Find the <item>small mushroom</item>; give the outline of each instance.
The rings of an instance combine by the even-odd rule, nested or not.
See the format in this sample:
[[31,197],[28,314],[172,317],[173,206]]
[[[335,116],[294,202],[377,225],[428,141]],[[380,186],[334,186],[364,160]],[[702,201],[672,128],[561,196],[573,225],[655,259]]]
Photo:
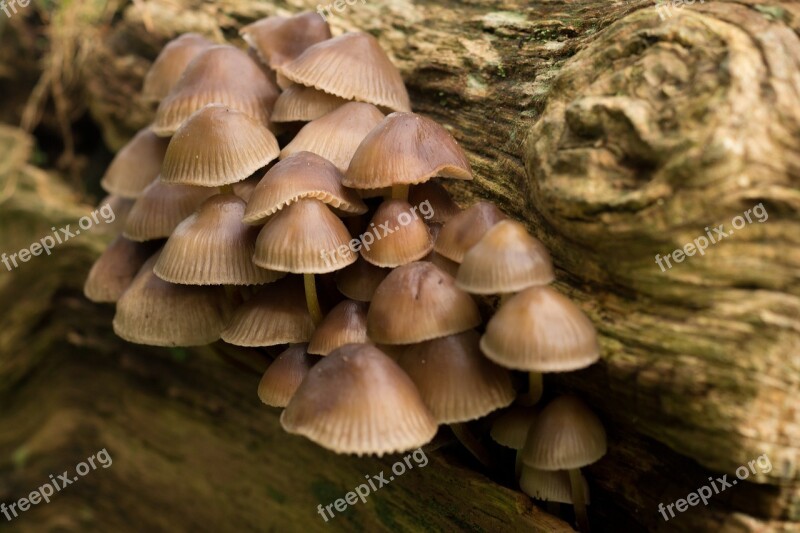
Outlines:
[[[424,259],[424,260],[432,263],[455,279],[457,275],[459,264],[441,255],[433,249]],[[433,242],[435,243],[442,228],[442,224],[432,223],[429,226]]]
[[169,141],[158,137],[148,127],[137,133],[115,156],[101,180],[101,185],[108,193],[122,198],[131,199],[138,198],[146,187],[156,179],[159,174]]
[[333,164],[320,156],[309,152],[299,152],[274,165],[264,176],[256,187],[248,203],[243,220],[249,224],[260,224],[286,206],[303,198],[314,198],[328,205],[342,214],[349,215],[367,213],[367,207],[354,191],[347,189],[341,184],[342,175]]
[[457,288],[453,279],[433,264],[426,262],[415,262],[399,267],[391,272],[375,291],[367,317],[368,337],[375,342],[383,344],[413,344],[466,331],[476,327],[482,322],[475,301],[466,293]]
[[528,407],[518,405],[511,407],[500,415],[493,423],[490,431],[490,435],[494,441],[503,446],[516,450],[515,472],[517,479],[521,475],[523,463],[522,461],[521,452],[524,447],[529,429],[532,424],[536,419],[537,413],[535,409]]
[[231,108],[247,115],[263,125],[268,126],[271,111],[280,91],[255,62],[244,52],[232,46],[226,45],[215,45],[203,51],[189,63],[180,79],[166,98],[161,101],[157,111],[153,130],[156,135],[165,137],[173,135],[183,123],[193,114],[209,104],[217,104]]
[[[523,464],[521,468],[521,475],[519,479],[520,489],[530,497],[543,501],[570,504],[574,504],[573,500],[571,484],[569,473],[565,471],[548,471],[536,469],[527,465]],[[590,503],[588,483],[581,474],[584,495],[586,504]]]
[[233,194],[234,194],[246,202],[249,202],[255,189],[260,181],[262,176],[262,171],[258,171],[246,179],[242,181],[232,184]]
[[443,127],[431,119],[412,113],[397,112],[389,115],[365,137],[353,156],[343,182],[346,186],[358,189],[374,189],[391,186],[393,198],[407,200],[409,186],[425,182],[437,176],[455,179],[471,180],[473,176],[468,159],[452,135]]
[[313,366],[282,414],[281,423],[286,432],[302,435],[323,447],[338,453],[383,455],[408,451],[428,443],[436,434],[437,424],[425,406],[413,382],[394,361],[371,344],[349,344],[336,350]]
[[335,110],[349,101],[313,88],[297,84],[293,84],[282,92],[276,101],[271,118],[273,123],[297,122],[308,122],[319,118]]
[[218,194],[205,201],[196,212],[179,224],[168,239],[154,268],[157,276],[172,283],[191,285],[257,285],[271,282],[283,277],[284,273],[259,268],[251,261],[259,228],[247,225],[242,222],[246,202],[232,194]]
[[261,230],[258,236],[253,262],[262,268],[283,272],[304,274],[307,305],[315,324],[320,324],[322,317],[316,289],[314,274],[332,273],[356,261],[356,255],[351,249],[349,232],[341,220],[334,215],[323,202],[312,198],[303,198],[283,209],[271,219]]
[[[311,12],[304,12],[290,17],[274,16],[261,19],[242,28],[239,33],[246,42],[255,49],[262,62],[273,70],[295,59],[310,46],[331,38],[331,33],[328,24],[319,14]],[[292,83],[279,75],[278,82],[282,89]]]
[[258,396],[264,404],[275,407],[286,407],[299,386],[314,364],[319,361],[320,357],[308,354],[306,350],[308,344],[293,344],[280,354],[265,372],[258,386]]
[[121,234],[135,201],[134,199],[125,198],[111,194],[109,194],[102,199],[97,205],[98,209],[104,206],[108,205],[110,210],[116,215],[113,221],[93,228],[98,234],[117,236]]
[[152,270],[157,258],[157,253],[144,264],[131,284],[118,300],[113,323],[114,332],[121,338],[134,343],[158,346],[194,346],[205,345],[218,340],[230,314],[230,304],[222,287],[214,286],[203,287],[171,284],[157,277]]
[[382,268],[376,266],[366,261],[363,257],[359,256],[356,262],[349,266],[336,272],[335,279],[336,285],[339,291],[348,298],[358,301],[365,302],[371,301],[376,289],[391,271],[390,269]]
[[326,356],[336,349],[347,344],[361,344],[368,343],[366,321],[367,303],[350,300],[345,300],[336,305],[325,317],[316,329],[309,344],[308,353]]
[[466,253],[458,270],[456,282],[460,288],[473,294],[501,294],[514,293],[533,286],[550,284],[554,278],[552,262],[548,251],[542,243],[530,235],[521,223],[511,220],[502,220],[488,230],[480,240]]
[[282,150],[280,155],[281,159],[302,151],[308,151],[319,155],[333,163],[342,172],[346,172],[354,154],[363,140],[383,119],[384,115],[373,105],[359,102],[349,102],[322,117],[312,121],[303,127],[289,144]]
[[182,124],[170,141],[161,170],[161,178],[165,183],[193,185],[205,187],[220,187],[242,181],[278,157],[279,153],[278,142],[269,130],[246,114],[225,106],[212,104],[198,111]]
[[434,250],[439,254],[459,264],[463,261],[465,255],[484,235],[488,230],[502,220],[507,219],[506,215],[491,203],[482,201],[471,206],[445,223],[434,244]]
[[187,66],[195,57],[215,43],[196,33],[186,33],[174,39],[165,45],[145,76],[142,92],[143,101],[157,103],[167,96],[179,80]]
[[217,189],[177,184],[166,184],[159,177],[147,187],[135,202],[125,222],[123,235],[130,240],[141,242],[156,239],[167,238],[181,222],[190,215],[207,199],[217,193]]
[[314,330],[314,324],[303,300],[303,289],[301,280],[291,275],[279,281],[265,286],[251,298],[238,307],[220,336],[226,343],[247,347],[262,347],[290,343],[305,343],[309,341]]
[[409,201],[412,205],[419,206],[426,203],[430,206],[430,217],[425,219],[428,224],[444,224],[463,210],[455,202],[442,184],[435,180],[430,180],[421,184],[411,186],[409,192]]
[[155,250],[153,245],[134,242],[119,235],[105,250],[92,266],[84,286],[84,294],[89,301],[111,303],[116,302],[132,282],[139,270]]
[[276,68],[279,74],[296,83],[314,88],[347,100],[356,100],[397,111],[410,111],[409,97],[400,73],[373,36],[363,32],[353,32],[320,42],[308,48],[295,60]]
[[[386,200],[379,206],[372,219],[367,231],[361,238],[361,254],[365,260],[379,267],[385,267],[392,268],[421,259],[430,253],[433,248],[433,241],[428,228],[409,203],[403,200]],[[365,235],[372,235],[371,243],[367,243]]]
[[606,432],[597,416],[580,400],[573,396],[561,396],[554,400],[544,408],[530,429],[522,455],[525,464],[537,469],[550,471],[559,470],[568,470],[572,491],[572,499],[580,531],[589,531],[584,482],[579,469],[597,461],[606,454],[607,448]]

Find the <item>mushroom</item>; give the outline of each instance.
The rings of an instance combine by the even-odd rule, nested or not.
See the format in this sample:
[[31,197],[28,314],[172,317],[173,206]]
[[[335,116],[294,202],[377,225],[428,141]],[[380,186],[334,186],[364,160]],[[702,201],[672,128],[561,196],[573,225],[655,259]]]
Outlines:
[[246,179],[260,168],[264,167],[279,156],[278,142],[267,128],[244,113],[223,105],[212,104],[204,107],[195,113],[176,131],[169,144],[161,172],[161,178],[166,183],[214,187],[226,186]]
[[314,332],[308,347],[308,353],[326,356],[336,349],[347,344],[361,344],[368,343],[366,321],[367,303],[350,300],[345,300],[336,305],[325,317]]
[[[433,250],[433,242],[428,228],[409,203],[403,200],[386,200],[379,206],[372,219],[367,231],[361,237],[361,254],[365,260],[379,267],[395,267],[421,259]],[[369,244],[366,239],[367,235],[371,236]]]
[[465,255],[458,270],[456,284],[462,289],[473,294],[503,294],[514,293],[533,286],[550,284],[554,278],[552,261],[546,247],[539,241],[530,235],[521,223],[511,220],[502,220],[488,230],[484,235]]
[[416,385],[425,404],[438,424],[449,424],[454,433],[470,452],[487,467],[492,466],[493,460],[483,445],[471,433],[465,423],[482,417],[497,409],[510,405],[516,397],[509,372],[488,360],[479,351],[479,333],[472,330],[407,346],[398,354],[396,361]]
[[259,228],[243,224],[242,219],[245,209],[245,201],[232,194],[218,194],[206,200],[196,212],[181,222],[169,237],[153,270],[157,276],[172,283],[191,285],[257,285],[271,282],[283,277],[284,273],[262,269],[253,264],[252,259]]
[[251,198],[254,191],[261,179],[261,172],[258,171],[246,179],[232,184],[233,193],[247,203]]
[[528,432],[530,427],[536,418],[537,414],[535,409],[528,407],[517,405],[511,407],[494,420],[491,427],[490,435],[494,441],[503,446],[516,450],[515,471],[515,475],[519,480],[523,465],[521,452],[524,447]]
[[320,156],[309,152],[299,152],[274,165],[264,176],[256,187],[248,203],[243,220],[249,224],[260,224],[286,206],[303,198],[314,198],[330,206],[341,214],[348,215],[367,213],[367,207],[354,191],[347,189],[341,184],[342,175],[333,164]]
[[131,284],[118,300],[113,323],[114,332],[121,338],[134,343],[158,346],[194,346],[205,345],[218,340],[230,314],[230,304],[222,287],[214,286],[203,287],[171,284],[157,277],[152,270],[158,256],[158,252],[145,262]]
[[101,180],[101,185],[108,193],[122,198],[131,199],[137,199],[145,188],[156,179],[159,174],[169,141],[156,136],[150,128],[146,128],[139,131],[115,156]]
[[286,407],[297,389],[310,370],[312,366],[319,361],[320,357],[308,354],[306,350],[308,344],[293,344],[280,354],[264,373],[258,387],[258,396],[264,404],[275,407]]
[[140,242],[168,237],[178,225],[182,221],[196,210],[204,201],[218,192],[217,188],[207,188],[178,184],[166,184],[158,177],[154,182],[147,186],[139,198],[135,201],[125,222],[123,234],[128,239]]
[[269,220],[258,235],[253,262],[260,267],[270,270],[304,274],[307,307],[316,325],[322,320],[322,314],[319,304],[314,275],[333,272],[353,263],[356,259],[356,254],[352,252],[350,235],[344,224],[321,201],[311,198],[302,198],[283,209]]
[[177,83],[187,66],[195,57],[215,43],[196,33],[186,33],[167,43],[151,66],[144,79],[142,94],[143,100],[149,103],[157,103],[167,96]]
[[333,111],[349,101],[312,88],[301,85],[293,84],[282,92],[276,101],[271,118],[273,123],[297,122],[306,122],[315,120]]
[[329,93],[347,100],[356,100],[397,111],[411,111],[408,95],[400,73],[373,36],[362,31],[344,34],[318,43],[308,48],[293,61],[277,67],[277,72],[293,82]]
[[227,343],[245,347],[261,347],[292,343],[305,343],[309,341],[314,330],[314,324],[303,301],[303,288],[299,278],[288,276],[281,280],[265,286],[257,293],[235,310],[231,319],[221,334],[221,338]]
[[463,211],[454,201],[442,184],[435,180],[430,180],[421,184],[411,186],[409,192],[409,197],[408,201],[413,205],[421,205],[427,202],[430,207],[431,216],[425,220],[430,224],[444,224],[456,215]]
[[[569,473],[565,471],[549,471],[541,470],[522,464],[519,485],[523,492],[535,499],[550,502],[573,504],[573,496]],[[585,503],[590,504],[588,484],[583,476],[581,475]]]
[[568,470],[572,491],[572,499],[580,531],[589,531],[584,482],[580,472],[580,468],[590,465],[604,456],[607,450],[607,439],[605,429],[595,414],[580,400],[573,396],[560,396],[545,407],[531,427],[522,454],[524,463],[536,469],[549,471],[558,470]]
[[232,46],[226,45],[216,45],[206,49],[191,61],[178,82],[166,98],[162,100],[158,108],[153,128],[154,134],[165,137],[173,135],[183,123],[193,114],[209,104],[218,104],[243,113],[265,126],[269,125],[270,114],[279,93],[278,89],[257,64],[244,52]]
[[383,344],[413,344],[466,331],[478,326],[482,321],[474,300],[466,293],[457,288],[453,279],[433,264],[426,262],[414,262],[397,268],[388,275],[375,291],[367,316],[368,337],[375,342]]
[[337,349],[312,367],[281,416],[281,424],[287,432],[304,436],[323,447],[339,453],[384,455],[412,450],[429,442],[436,434],[437,424],[425,405],[412,381],[394,361],[374,346],[365,344],[350,344]]
[[466,155],[451,134],[442,126],[432,120],[413,113],[396,112],[389,115],[365,137],[353,156],[343,182],[346,186],[358,189],[375,189],[392,186],[392,198],[407,200],[409,186],[425,182],[436,176],[467,180],[472,180],[472,172]]
[[[432,263],[455,279],[458,271],[459,264],[437,253],[434,248],[424,259],[424,260]],[[442,228],[442,225],[437,223],[431,223],[429,227],[433,242],[435,243]]]
[[99,234],[117,236],[122,233],[126,220],[134,204],[135,200],[118,196],[117,195],[109,194],[102,199],[97,205],[98,209],[104,206],[108,205],[110,210],[115,214],[114,220],[105,224],[92,228]]
[[302,151],[308,151],[319,155],[333,163],[342,172],[346,172],[354,153],[368,133],[383,120],[384,116],[374,105],[358,102],[348,102],[320,118],[312,121],[303,127],[289,144],[283,148],[280,155],[281,159]]
[[151,244],[143,244],[134,242],[122,236],[117,236],[93,265],[84,284],[84,294],[89,301],[111,303],[116,302],[131,283],[142,266],[153,253],[155,247]]
[[481,350],[492,360],[503,367],[530,372],[530,396],[534,403],[541,397],[543,372],[567,372],[584,368],[596,362],[600,355],[596,331],[592,323],[580,309],[567,298],[548,286],[534,286],[513,296],[505,302],[488,322],[485,333],[481,339]]
[[459,264],[463,261],[465,255],[483,236],[489,229],[502,220],[508,218],[499,209],[489,202],[480,201],[452,218],[443,226],[434,244],[434,250],[439,254]]
[[[328,24],[319,14],[311,12],[304,12],[290,17],[274,16],[262,19],[243,27],[239,32],[245,42],[255,49],[262,62],[274,70],[296,58],[309,47],[317,43],[331,38],[331,33]],[[285,88],[292,83],[279,75],[278,83],[281,88]]]
[[364,302],[368,302],[372,300],[375,290],[391,271],[390,269],[377,267],[366,261],[363,257],[359,256],[356,262],[349,266],[336,272],[335,279],[336,285],[339,291],[348,298],[358,301]]

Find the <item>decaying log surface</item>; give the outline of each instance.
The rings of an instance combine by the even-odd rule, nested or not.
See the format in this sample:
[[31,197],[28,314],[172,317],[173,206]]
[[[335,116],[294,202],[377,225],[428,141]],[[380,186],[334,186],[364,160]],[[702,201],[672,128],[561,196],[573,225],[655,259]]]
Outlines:
[[[356,3],[329,19],[336,32],[359,29],[374,33],[401,67],[416,109],[447,125],[469,153],[477,175],[474,183],[452,185],[460,201],[489,198],[526,223],[550,247],[559,270],[559,287],[582,304],[602,332],[603,362],[583,372],[546,379],[549,388],[579,390],[610,426],[610,456],[590,470],[594,514],[611,529],[795,531],[800,515],[800,307],[798,223],[800,164],[800,7],[792,2],[706,2],[674,9],[662,20],[651,2],[547,1],[488,0],[480,2],[452,1],[440,4],[404,1]],[[152,111],[135,100],[143,75],[162,43],[183,31],[198,31],[219,39],[235,39],[237,27],[262,16],[317,8],[309,2],[154,0],[120,8],[121,16],[112,19],[102,2],[86,2],[78,83],[108,145],[116,148],[152,118]],[[729,473],[764,453],[774,467],[666,524],[655,509],[701,487],[713,472]],[[663,272],[655,263],[656,253],[664,257],[722,223],[729,232],[732,218],[761,203],[770,217],[763,223],[754,220],[734,235]],[[347,469],[347,459],[330,460],[322,451],[313,457],[314,465]],[[277,431],[263,432],[276,447],[302,445]],[[233,390],[234,374],[219,383],[220,391]],[[250,417],[242,417],[234,435],[252,426]],[[151,358],[131,355],[142,368],[151,368]],[[486,494],[464,506],[486,506]],[[452,491],[468,484],[453,476]],[[179,370],[202,376],[201,367]],[[98,386],[118,394],[122,386]],[[170,457],[162,448],[149,457]],[[212,395],[198,386],[191,394]],[[413,508],[427,509],[425,500]]]

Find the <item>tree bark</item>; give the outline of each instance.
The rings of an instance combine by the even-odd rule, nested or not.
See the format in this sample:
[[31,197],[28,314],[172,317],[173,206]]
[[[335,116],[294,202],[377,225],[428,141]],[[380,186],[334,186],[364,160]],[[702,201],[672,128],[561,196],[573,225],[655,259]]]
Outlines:
[[[800,243],[798,239],[800,154],[800,7],[792,2],[709,2],[658,10],[648,1],[618,2],[489,0],[478,3],[450,0],[444,5],[401,1],[356,3],[329,17],[335,33],[360,29],[375,34],[402,70],[416,110],[446,124],[469,154],[476,181],[450,186],[463,205],[485,197],[528,226],[550,248],[558,269],[558,286],[581,304],[602,332],[603,362],[579,373],[545,377],[546,389],[579,391],[606,420],[610,437],[610,455],[589,470],[594,520],[612,530],[667,530],[798,531],[800,488]],[[73,292],[98,245],[82,244],[78,258],[48,259],[48,276],[14,273],[2,299],[21,303],[3,311],[6,323],[28,306],[28,322],[15,317],[0,364],[0,397],[16,398],[1,418],[0,449],[24,441],[40,462],[62,419],[73,435],[92,432],[91,442],[112,441],[121,466],[108,471],[116,497],[124,498],[124,517],[105,499],[92,514],[105,527],[127,516],[145,516],[157,528],[195,499],[197,524],[290,525],[320,526],[314,506],[342,495],[364,475],[384,469],[389,462],[336,457],[280,431],[275,414],[255,403],[255,378],[224,370],[199,355],[181,363],[110,339],[110,313],[82,302]],[[235,40],[237,28],[257,17],[317,8],[308,2],[152,0],[139,5],[83,6],[77,49],[66,97],[84,100],[108,145],[116,148],[152,118],[152,110],[135,99],[148,65],[165,41],[186,30]],[[435,454],[434,468],[408,474],[366,506],[351,508],[334,527],[483,528],[557,528],[525,498],[453,463],[447,454]],[[708,476],[734,478],[737,469],[765,453],[774,467],[665,522],[657,510],[708,483]],[[724,223],[725,231],[750,208],[753,219],[729,236],[663,271],[655,262]],[[32,203],[15,211],[49,226],[58,211],[43,213]],[[70,465],[63,443],[53,451],[52,471]],[[34,429],[35,396],[53,404]],[[69,331],[70,347],[56,357],[44,355]],[[220,495],[205,478],[211,475],[224,479],[232,494]],[[95,368],[104,376],[89,387],[74,387]],[[21,473],[14,489],[32,488],[38,477]],[[24,333],[39,335],[38,350],[23,349]],[[99,398],[116,398],[115,404],[93,413]],[[86,479],[87,496],[108,481]],[[163,501],[167,510],[159,517],[145,511]],[[752,209],[760,203],[769,217],[760,223]],[[138,497],[153,494],[151,502],[121,495],[120,486]],[[200,449],[196,442],[214,442],[214,450]],[[49,288],[31,293],[27,284]],[[57,517],[37,510],[43,521]]]

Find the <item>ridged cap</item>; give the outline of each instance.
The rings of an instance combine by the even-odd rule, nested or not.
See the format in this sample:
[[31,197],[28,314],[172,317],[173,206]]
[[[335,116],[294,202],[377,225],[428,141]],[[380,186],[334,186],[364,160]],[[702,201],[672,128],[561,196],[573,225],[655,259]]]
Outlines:
[[281,417],[281,424],[287,432],[305,436],[321,446],[337,453],[382,455],[413,450],[429,442],[436,435],[437,425],[421,399],[413,383],[397,364],[375,347],[370,345],[351,344],[338,349],[315,365],[297,390]]
[[491,438],[500,445],[517,450],[521,450],[524,446],[529,429],[535,420],[538,412],[533,408],[522,406],[512,406],[497,417],[492,424],[490,432]]
[[319,118],[333,111],[349,101],[313,88],[292,83],[276,100],[271,119],[273,123],[290,122],[308,122]]
[[[537,500],[555,502],[567,504],[573,504],[571,483],[568,471],[549,471],[539,470],[524,464],[523,464],[519,483],[521,490],[529,496]],[[583,487],[583,493],[587,504],[589,504],[589,488],[585,478],[581,475]]]
[[116,302],[131,283],[142,266],[155,250],[153,245],[137,243],[118,235],[105,250],[93,265],[87,277],[84,287],[84,295],[91,301],[101,303]]
[[443,224],[462,211],[462,209],[455,202],[443,185],[434,180],[430,180],[418,185],[415,185],[410,188],[408,201],[413,205],[420,206],[427,202],[425,207],[427,211],[431,212],[431,215],[424,214],[426,223],[431,224]]
[[368,343],[366,321],[367,303],[350,300],[345,300],[336,305],[324,318],[315,331],[311,339],[308,349],[309,353],[326,356],[336,349],[347,344],[359,344]]
[[148,102],[159,102],[168,95],[177,83],[188,65],[201,52],[215,44],[197,33],[186,33],[168,42],[161,51],[146,75],[143,83],[142,98]]
[[308,354],[306,350],[307,344],[295,344],[290,346],[278,356],[265,372],[258,386],[258,396],[264,404],[275,407],[286,407],[297,389],[310,370],[312,366],[321,359],[317,356]]
[[377,209],[365,233],[370,233],[374,239],[372,243],[365,241],[365,234],[361,236],[362,245],[361,254],[365,260],[379,267],[392,268],[421,259],[427,255],[433,248],[433,241],[428,228],[419,215],[412,211],[412,207],[408,202],[401,200],[386,200]]
[[154,181],[159,174],[165,155],[169,141],[156,136],[148,127],[137,133],[115,156],[101,180],[101,186],[109,193],[123,198],[134,199],[138,197],[148,185]]
[[442,228],[434,244],[435,251],[441,255],[460,264],[466,254],[483,236],[489,229],[502,220],[507,219],[506,215],[491,203],[482,201],[471,206],[459,214],[451,218]]
[[331,33],[328,24],[319,14],[311,12],[303,12],[290,17],[276,16],[264,18],[241,28],[239,33],[245,41],[256,50],[259,56],[265,64],[274,69],[293,60],[308,48],[317,43],[331,38]]
[[596,362],[600,356],[598,339],[594,325],[579,308],[566,297],[550,287],[532,287],[512,297],[502,305],[487,325],[485,333],[481,340],[481,349],[492,360],[504,367],[519,370],[541,372],[567,372],[584,368]]
[[353,300],[364,302],[370,302],[376,289],[392,270],[388,269],[377,267],[365,261],[363,257],[359,256],[356,262],[336,273],[335,279],[338,290],[347,297]]

